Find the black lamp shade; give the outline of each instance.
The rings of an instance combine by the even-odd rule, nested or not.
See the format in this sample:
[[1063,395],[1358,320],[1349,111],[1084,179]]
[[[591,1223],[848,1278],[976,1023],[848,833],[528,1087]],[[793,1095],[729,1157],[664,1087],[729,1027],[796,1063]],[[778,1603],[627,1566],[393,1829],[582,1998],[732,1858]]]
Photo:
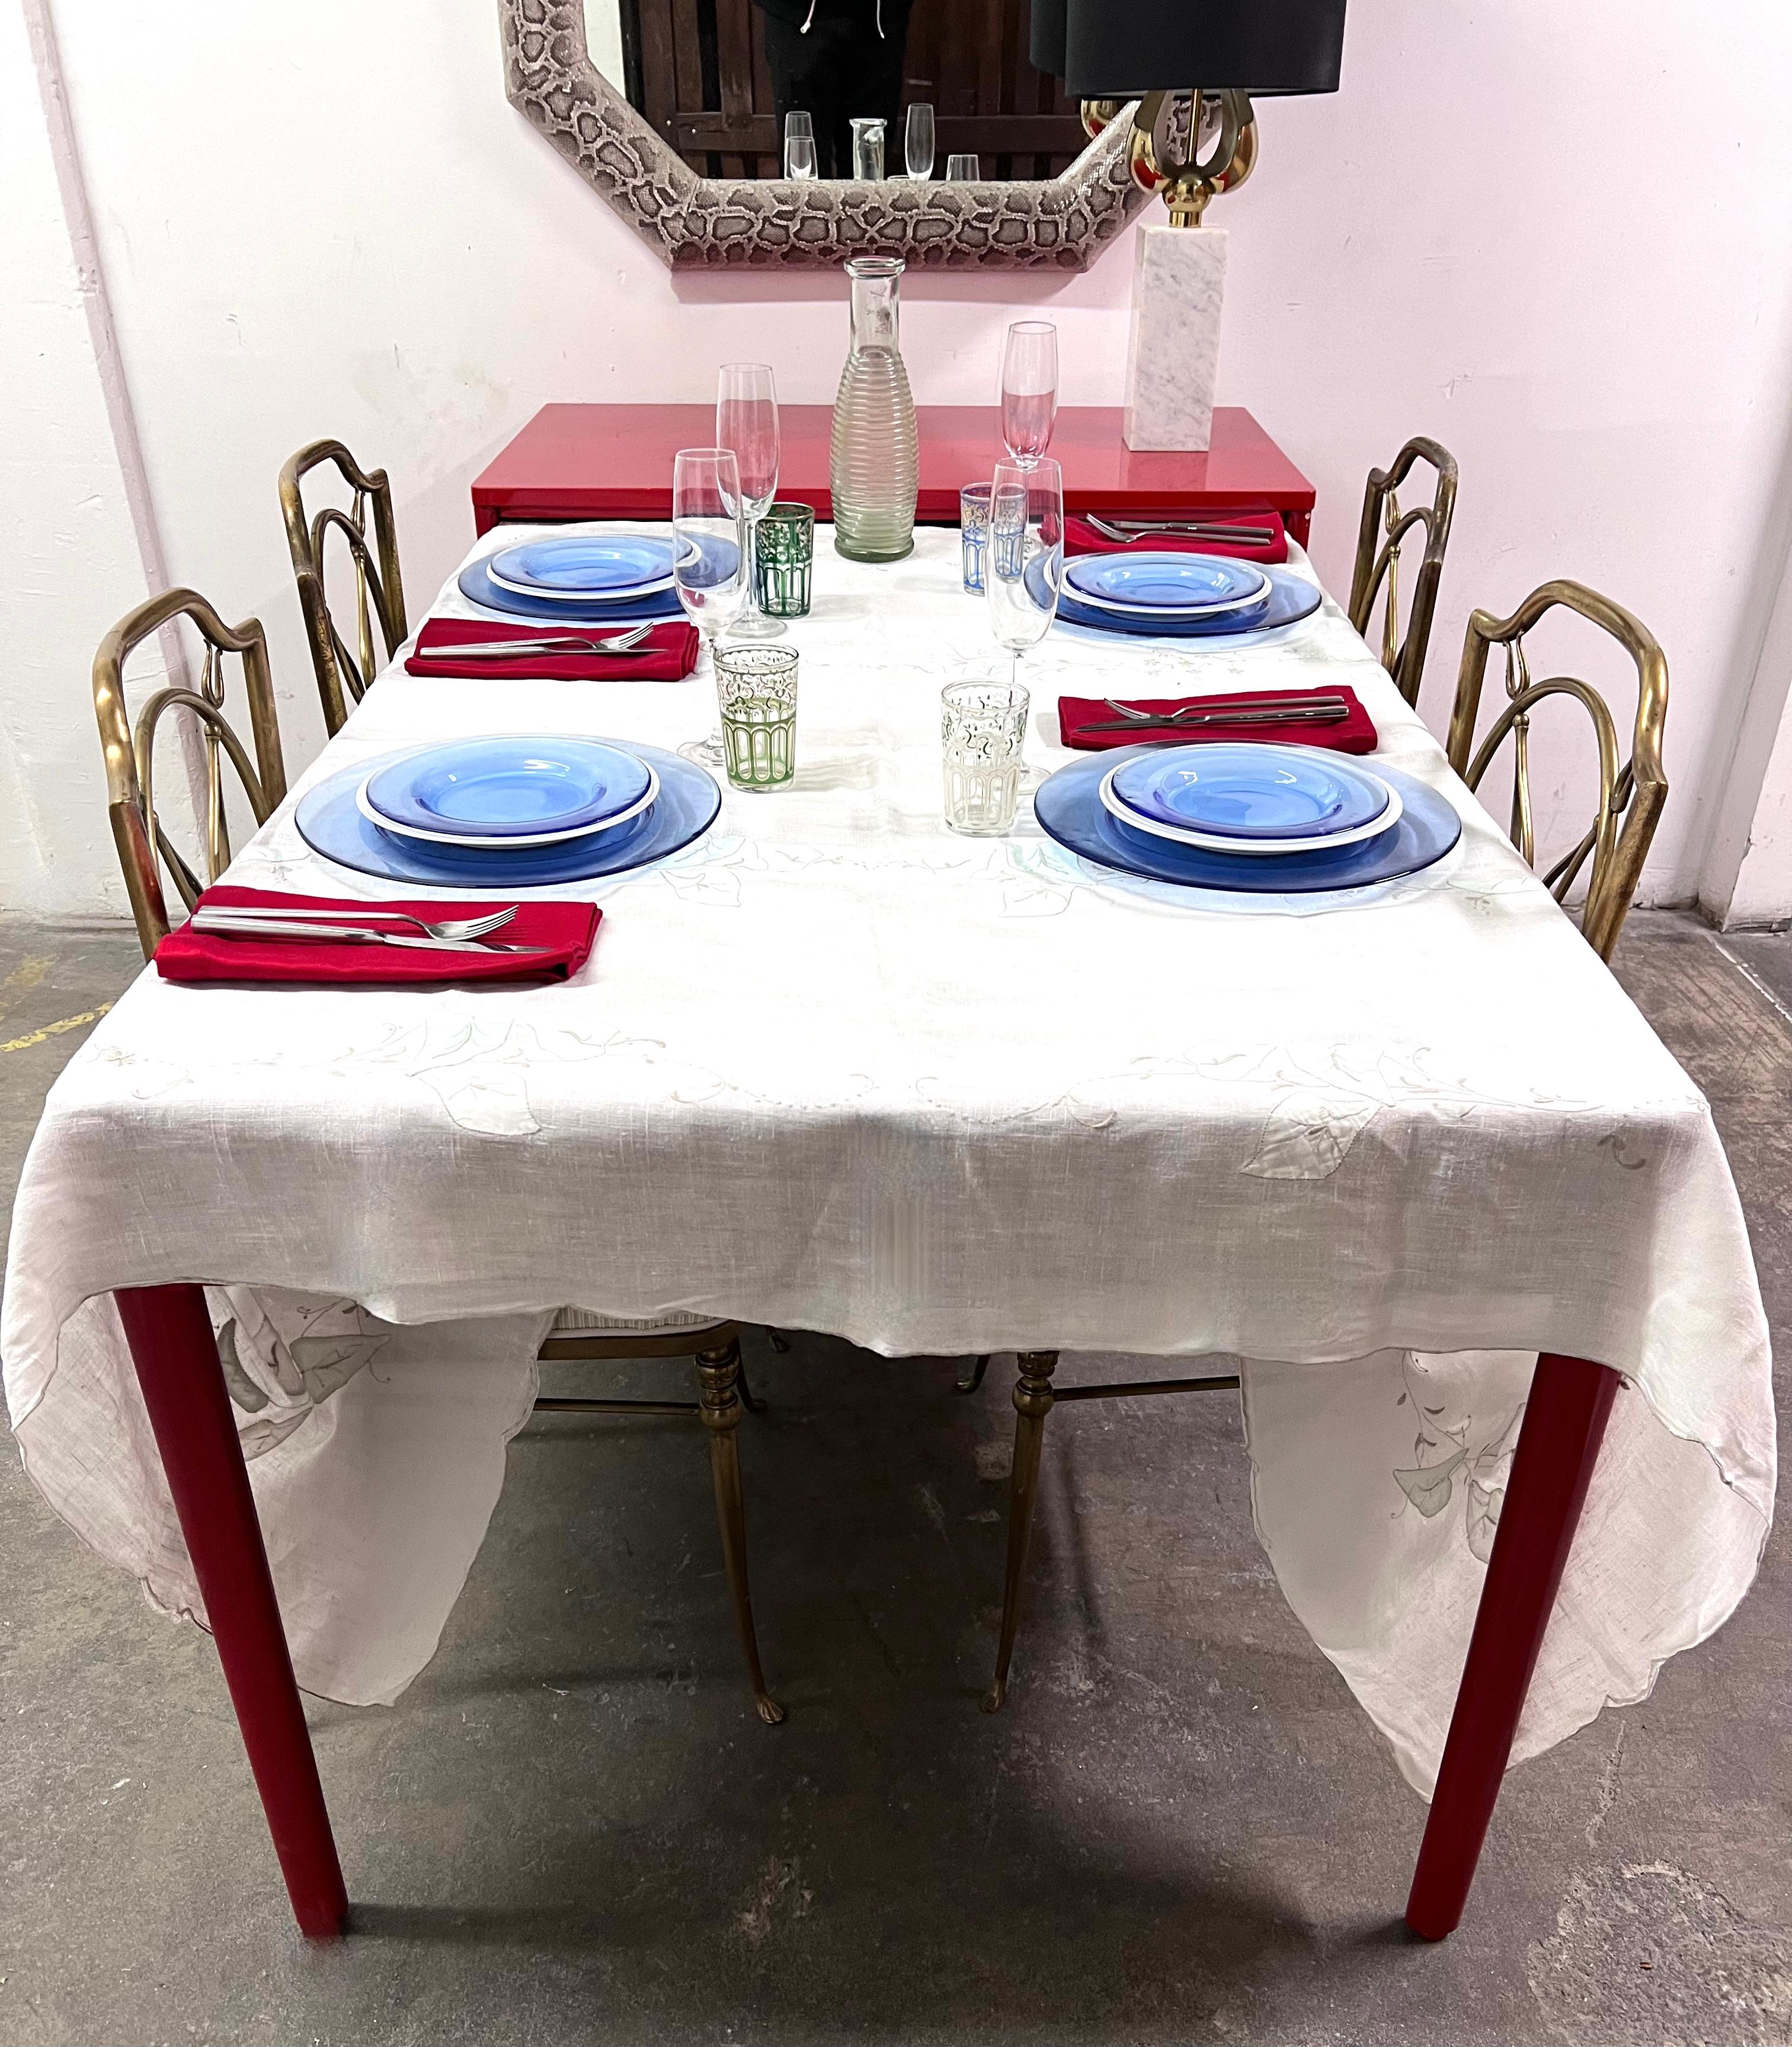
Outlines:
[[1030,56],[1035,69],[1062,78],[1072,99],[1128,99],[1151,90],[1242,88],[1253,97],[1333,92],[1338,88],[1346,0],[1033,0]]

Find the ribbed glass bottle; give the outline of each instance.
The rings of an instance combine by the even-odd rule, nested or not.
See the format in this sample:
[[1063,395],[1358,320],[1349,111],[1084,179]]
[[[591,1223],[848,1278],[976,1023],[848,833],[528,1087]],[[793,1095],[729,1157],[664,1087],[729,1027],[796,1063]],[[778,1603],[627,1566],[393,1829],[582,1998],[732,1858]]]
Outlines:
[[851,288],[851,344],[837,395],[832,427],[830,476],[836,550],[849,558],[868,561],[896,560],[911,552],[918,491],[918,447],[915,408],[899,344],[898,293],[904,263],[894,258],[861,257],[845,264]]

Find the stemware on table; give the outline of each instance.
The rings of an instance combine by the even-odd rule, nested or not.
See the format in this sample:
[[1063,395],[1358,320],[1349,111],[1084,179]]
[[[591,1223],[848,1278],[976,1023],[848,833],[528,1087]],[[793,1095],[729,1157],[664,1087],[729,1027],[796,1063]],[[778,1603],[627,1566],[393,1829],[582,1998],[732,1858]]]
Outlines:
[[1012,323],[1006,333],[1001,380],[1001,427],[1004,441],[1012,460],[1026,465],[1044,457],[1052,437],[1058,400],[1059,366],[1056,329],[1051,322],[1027,321]]
[[718,705],[726,749],[726,768],[730,783],[735,788],[758,791],[788,786],[793,776],[799,655],[791,648],[729,645],[717,647],[714,656]]
[[962,587],[966,593],[981,594],[985,589],[984,561],[989,533],[991,486],[985,482],[962,487],[959,494],[961,522],[961,559]]
[[1063,567],[1064,531],[1062,471],[1057,462],[1046,457],[1028,464],[998,463],[991,486],[989,534],[984,562],[985,595],[992,629],[999,644],[1012,656],[1012,682],[1019,686],[1020,656],[1044,637],[1055,616]]
[[942,692],[942,735],[945,820],[951,830],[969,835],[996,835],[1010,829],[1016,809],[1030,700],[1025,688],[984,675],[948,685]]
[[764,639],[779,637],[786,629],[781,622],[764,614],[758,601],[755,564],[759,523],[776,497],[780,463],[780,428],[773,372],[769,366],[758,363],[724,364],[718,377],[716,428],[717,447],[733,450],[739,472],[747,571],[745,590],[732,630],[741,638]]
[[791,111],[785,116],[784,147],[784,176],[788,180],[811,180],[817,176],[818,166],[811,116],[807,111]]
[[904,144],[906,169],[911,180],[927,180],[931,177],[935,154],[935,110],[931,103],[911,103],[907,111]]
[[[743,601],[747,578],[742,491],[737,458],[732,449],[711,448],[681,450],[675,456],[672,495],[674,573],[679,599],[706,650],[713,651],[714,643],[735,620]],[[706,738],[682,749],[687,757],[713,768],[725,765],[726,754],[722,733],[716,729]]]
[[771,618],[786,618],[807,616],[811,604],[815,516],[812,506],[800,502],[773,502],[757,526],[754,546],[756,593],[762,611]]

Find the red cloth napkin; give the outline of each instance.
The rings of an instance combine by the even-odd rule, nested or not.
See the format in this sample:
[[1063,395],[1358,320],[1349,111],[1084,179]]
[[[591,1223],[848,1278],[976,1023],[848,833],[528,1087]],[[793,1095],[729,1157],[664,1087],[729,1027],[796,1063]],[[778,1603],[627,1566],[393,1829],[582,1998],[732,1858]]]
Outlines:
[[[1283,563],[1288,557],[1286,533],[1280,516],[1273,511],[1256,512],[1233,509],[1213,513],[1191,513],[1184,509],[1155,511],[1130,508],[1123,514],[1109,514],[1097,507],[1097,515],[1110,520],[1114,517],[1179,520],[1212,524],[1235,521],[1244,525],[1271,528],[1274,537],[1268,545],[1249,540],[1215,540],[1186,535],[1143,536],[1132,546],[1140,551],[1162,550],[1216,554],[1268,563]],[[1066,551],[1070,555],[1131,551],[1127,545],[1106,539],[1090,525],[1085,515],[1074,512],[1065,514]]]
[[1287,690],[1166,698],[1116,698],[1132,709],[1159,714],[1194,706],[1208,710],[1322,695],[1341,698],[1346,706],[1346,717],[1333,723],[1204,725],[1188,730],[1179,741],[1169,727],[1159,727],[1134,735],[1126,731],[1093,731],[1086,729],[1092,724],[1117,721],[1120,714],[1102,700],[1061,696],[1058,707],[1062,744],[1080,750],[1104,750],[1143,743],[1191,743],[1210,741],[1278,741],[1363,755],[1374,751],[1379,742],[1376,727],[1351,687],[1337,684],[1313,691]]
[[[344,985],[568,978],[584,965],[591,951],[602,913],[595,904],[566,900],[522,902],[511,922],[492,934],[494,942],[546,947],[540,954],[517,954],[495,950],[439,951],[319,940],[270,940],[203,935],[185,925],[171,932],[157,947],[154,962],[161,977],[178,982],[221,981]],[[351,912],[370,925],[410,935],[422,935],[389,914],[397,910],[431,922],[477,917],[501,907],[501,899],[488,896],[473,900],[420,900],[369,902],[277,893],[228,885],[207,888],[199,899],[202,907],[257,907],[303,919],[309,911]]]
[[628,656],[565,654],[457,661],[450,655],[424,659],[432,648],[470,642],[548,640],[568,633],[598,638],[629,631],[634,621],[622,621],[614,627],[536,627],[455,617],[434,617],[427,621],[405,665],[408,673],[419,675],[505,678],[533,677],[599,680],[617,679],[677,680],[690,675],[697,667],[700,644],[696,629],[683,618],[659,621],[640,648]]

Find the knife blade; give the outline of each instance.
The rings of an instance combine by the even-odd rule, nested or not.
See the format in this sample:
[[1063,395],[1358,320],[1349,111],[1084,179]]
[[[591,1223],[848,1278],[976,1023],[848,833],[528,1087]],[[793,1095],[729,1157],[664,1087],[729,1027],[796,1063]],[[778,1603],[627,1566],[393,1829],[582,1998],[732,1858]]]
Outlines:
[[397,934],[370,927],[286,920],[234,919],[223,912],[200,911],[191,920],[191,927],[202,934],[244,938],[367,944],[474,954],[542,954],[552,950],[543,946],[432,938]]
[[1329,724],[1347,721],[1349,714],[1345,708],[1308,710],[1209,714],[1191,718],[1165,717],[1093,722],[1074,729],[1085,731],[1164,730],[1194,729],[1212,725],[1240,726],[1296,724]]

